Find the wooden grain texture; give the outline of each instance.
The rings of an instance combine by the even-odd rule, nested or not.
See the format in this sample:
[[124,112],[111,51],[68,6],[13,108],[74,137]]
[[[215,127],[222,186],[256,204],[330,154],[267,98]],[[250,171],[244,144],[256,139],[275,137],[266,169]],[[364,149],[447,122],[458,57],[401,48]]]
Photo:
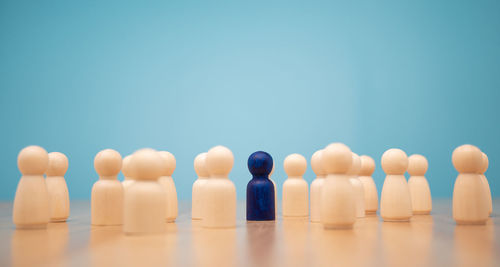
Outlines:
[[320,224],[312,223],[305,219],[284,219],[279,214],[277,222],[245,222],[245,202],[238,202],[237,227],[232,229],[204,229],[199,226],[199,221],[191,221],[191,202],[180,202],[178,220],[174,223],[165,224],[166,231],[163,235],[149,236],[127,236],[122,233],[121,226],[90,226],[90,202],[71,202],[71,215],[66,223],[49,223],[47,230],[16,230],[12,220],[12,203],[0,203],[0,266],[278,266],[500,266],[500,199],[494,200],[493,215],[484,226],[456,225],[451,215],[451,200],[434,200],[434,208],[431,215],[414,216],[410,223],[392,222],[382,222],[379,216],[368,216],[358,219],[352,230],[323,230]]

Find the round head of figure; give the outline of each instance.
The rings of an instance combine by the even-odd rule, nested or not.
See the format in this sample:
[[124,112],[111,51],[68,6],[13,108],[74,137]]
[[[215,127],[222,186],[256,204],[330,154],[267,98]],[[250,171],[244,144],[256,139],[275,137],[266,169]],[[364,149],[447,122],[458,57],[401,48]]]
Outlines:
[[408,158],[406,153],[400,149],[394,148],[386,151],[382,156],[381,164],[384,171],[387,175],[404,175],[408,167]]
[[489,160],[487,156],[483,151],[482,154],[482,163],[481,167],[479,171],[480,174],[484,174],[487,170],[489,166]]
[[351,166],[348,171],[347,174],[353,176],[358,176],[361,167],[361,163],[359,155],[353,152],[352,153],[352,162]]
[[204,152],[197,155],[194,160],[194,167],[195,171],[200,178],[206,178],[210,176],[206,167],[206,158],[207,154],[208,153]]
[[133,165],[133,155],[129,155],[124,158],[123,157],[122,166],[122,170],[121,170],[126,180],[130,179],[134,179],[135,175]]
[[68,168],[68,159],[63,153],[57,152],[52,152],[48,154],[49,160],[49,162],[48,167],[46,172],[47,176],[64,176]]
[[428,169],[428,162],[426,158],[422,155],[416,154],[412,155],[408,158],[409,165],[408,166],[408,173],[412,176],[424,176]]
[[322,157],[321,159],[322,154],[322,150],[318,150],[312,155],[311,160],[311,167],[316,176],[323,176],[326,174],[323,168],[322,163]]
[[18,167],[22,175],[43,175],[46,171],[48,167],[49,158],[46,150],[39,146],[28,146],[21,150],[19,154],[17,159]]
[[478,147],[471,145],[468,144],[457,147],[453,152],[452,155],[452,162],[456,170],[460,173],[478,173],[483,163],[483,158],[481,152]]
[[229,148],[222,146],[216,146],[212,148],[207,152],[206,161],[206,166],[209,173],[211,177],[215,176],[222,177],[227,177],[232,169],[234,162],[234,158],[233,154]]
[[352,162],[352,153],[349,147],[341,143],[332,143],[324,148],[321,156],[321,160],[324,171],[328,174],[346,174],[351,166]]
[[134,169],[135,175],[135,180],[157,180],[161,175],[163,162],[162,158],[158,152],[152,149],[148,148],[144,148],[134,152],[133,157],[132,165]]
[[307,168],[307,163],[306,159],[302,155],[295,153],[290,155],[289,155],[285,158],[284,163],[284,169],[288,177],[302,177],[302,176],[305,172]]
[[373,173],[375,169],[375,164],[374,159],[369,156],[365,155],[361,155],[360,158],[361,165],[359,175],[362,176],[371,176]]
[[97,173],[102,177],[117,176],[121,170],[122,162],[122,158],[120,154],[116,151],[112,149],[106,149],[101,151],[95,156],[94,161],[94,167]]
[[248,168],[251,174],[255,177],[268,177],[271,172],[273,168],[273,160],[271,156],[271,155],[266,152],[262,151],[258,151],[253,153],[249,156],[247,163]]
[[173,154],[169,152],[165,151],[159,151],[158,153],[160,156],[162,160],[162,166],[161,175],[164,176],[172,176],[173,173],[176,167],[176,160]]
[[269,178],[271,178],[272,174],[273,174],[275,169],[274,162],[273,160],[273,165],[270,173],[269,174]]

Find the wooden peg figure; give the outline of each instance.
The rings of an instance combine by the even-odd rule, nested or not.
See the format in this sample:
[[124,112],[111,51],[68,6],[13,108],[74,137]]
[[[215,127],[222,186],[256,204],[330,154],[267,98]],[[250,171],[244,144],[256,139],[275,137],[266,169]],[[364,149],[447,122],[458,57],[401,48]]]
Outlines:
[[356,202],[354,190],[347,173],[352,163],[352,153],[348,146],[341,143],[332,143],[323,149],[321,156],[322,165],[327,175],[322,188],[321,211],[321,222],[325,229],[347,229],[352,228],[356,220]]
[[426,179],[425,174],[428,168],[428,162],[426,158],[421,155],[415,154],[410,156],[408,160],[409,160],[408,172],[410,176],[408,181],[408,185],[410,189],[410,197],[411,195],[413,214],[417,215],[422,214],[429,214],[432,209],[432,200],[430,188]]
[[487,194],[484,186],[481,181],[480,172],[483,162],[481,151],[476,147],[472,145],[463,145],[456,148],[453,152],[452,157],[452,161],[455,168],[459,173],[455,182],[453,194],[453,217],[457,224],[485,224],[489,216]]
[[487,156],[483,151],[482,154],[482,163],[480,171],[481,181],[486,192],[487,202],[489,213],[490,216],[492,212],[492,199],[490,187],[487,179],[485,175],[485,173],[487,170],[489,165],[489,161]]
[[124,224],[123,229],[126,234],[156,234],[164,232],[165,228],[166,193],[163,187],[159,184],[158,180],[162,172],[163,164],[163,160],[158,152],[152,149],[142,149],[137,151],[133,155],[133,163],[135,174],[135,180],[126,191],[124,203]]
[[132,160],[133,162],[132,156],[134,155],[129,155],[124,158],[123,157],[122,168],[121,170],[124,176],[124,180],[122,183],[122,185],[125,192],[129,186],[133,183],[135,178],[134,179],[135,173],[134,175],[133,165]]
[[269,175],[272,169],[273,163],[273,158],[267,153],[262,151],[258,151],[251,154],[248,159],[248,168],[252,176],[252,177],[247,186],[247,195],[246,208],[247,220],[252,221],[264,221],[275,220],[275,197],[274,192],[275,192],[273,184],[269,179]]
[[49,198],[44,177],[43,176],[47,169],[49,160],[47,152],[42,147],[36,146],[28,146],[20,151],[17,160],[18,167],[22,175],[17,187],[16,193],[13,206],[13,222],[18,229],[46,228],[49,221]]
[[356,217],[360,218],[365,217],[365,209],[364,190],[362,182],[358,178],[359,171],[361,166],[361,162],[359,156],[353,152],[352,155],[353,158],[351,166],[348,171],[349,179],[353,187],[356,201]]
[[294,153],[286,157],[284,161],[284,169],[288,176],[283,185],[283,191],[282,212],[284,217],[308,217],[309,213],[309,191],[307,182],[302,177],[306,170],[307,166],[307,161],[302,155]]
[[91,196],[91,224],[100,226],[115,225],[123,225],[123,209],[124,193],[122,185],[117,179],[122,163],[121,155],[117,151],[110,149],[101,150],[95,157],[94,162],[94,167],[99,176],[99,180],[93,185]]
[[205,186],[206,190],[204,196],[203,195],[205,202],[203,206],[201,227],[212,228],[232,228],[236,226],[236,190],[232,181],[227,178],[234,164],[234,157],[232,151],[223,146],[216,146],[209,150],[206,157],[206,166],[210,176]]
[[325,178],[325,172],[322,166],[321,158],[322,150],[318,150],[312,155],[311,160],[311,167],[313,171],[316,175],[316,177],[311,184],[310,191],[310,211],[311,213],[310,218],[311,222],[320,222],[321,214],[321,192]]
[[178,215],[178,202],[176,189],[175,184],[172,178],[172,175],[176,167],[176,160],[173,154],[169,152],[165,151],[158,152],[162,159],[162,170],[161,175],[158,181],[163,187],[166,193],[166,222],[174,222]]
[[376,186],[374,181],[372,175],[375,169],[375,162],[371,157],[363,154],[360,158],[361,164],[359,175],[359,180],[363,183],[365,202],[365,214],[376,214],[378,207],[378,194]]
[[70,210],[70,202],[68,188],[64,176],[68,168],[68,159],[63,153],[57,152],[52,152],[48,154],[49,160],[48,168],[46,172],[46,183],[49,199],[50,221],[55,222],[59,222],[66,221],[69,216]]
[[405,152],[400,149],[388,149],[382,156],[381,164],[383,169],[386,174],[381,194],[380,213],[384,221],[409,221],[412,216],[412,207],[409,187],[404,175],[408,167],[408,158]]
[[203,201],[204,203],[203,196],[205,188],[205,184],[207,183],[209,175],[206,166],[206,158],[207,152],[201,153],[197,155],[194,161],[194,169],[197,174],[198,178],[193,184],[192,189],[192,220],[200,220],[202,217]]

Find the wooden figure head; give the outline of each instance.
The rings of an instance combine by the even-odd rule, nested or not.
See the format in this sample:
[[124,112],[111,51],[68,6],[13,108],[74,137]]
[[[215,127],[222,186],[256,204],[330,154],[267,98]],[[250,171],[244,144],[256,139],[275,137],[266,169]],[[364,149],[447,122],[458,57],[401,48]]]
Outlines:
[[290,155],[289,155],[285,158],[284,163],[284,167],[286,174],[287,172],[288,177],[302,177],[302,176],[305,172],[307,168],[307,163],[306,159],[302,155],[295,153]]
[[322,163],[322,158],[321,160],[322,154],[322,150],[318,150],[312,155],[311,160],[311,167],[314,173],[318,176],[324,176],[326,173],[323,168]]
[[215,146],[208,151],[206,158],[206,165],[210,176],[220,176],[224,177],[228,176],[233,166],[234,162],[234,158],[233,154],[229,148],[222,146]]
[[46,172],[48,165],[49,159],[48,154],[46,150],[39,146],[28,146],[20,151],[17,161],[20,172],[24,175],[42,175]]
[[422,155],[416,154],[412,155],[408,158],[409,163],[407,172],[412,176],[424,176],[428,169],[428,162],[426,158]]
[[262,151],[258,151],[253,153],[249,156],[247,163],[248,168],[251,174],[255,177],[265,177],[267,178],[271,172],[273,168],[273,160],[271,156],[271,155],[266,152]]
[[332,143],[325,148],[322,153],[322,164],[323,168],[327,174],[346,174],[350,167],[352,163],[352,153],[349,147],[341,143]]
[[208,171],[206,167],[206,158],[207,154],[208,153],[204,152],[199,154],[195,157],[194,163],[194,167],[196,174],[197,172],[198,177],[208,177],[209,175]]
[[363,156],[360,156],[360,160],[361,164],[359,174],[361,176],[371,176],[373,173],[375,169],[375,164],[374,159],[369,156],[365,155],[361,155]]
[[48,167],[46,172],[47,176],[64,176],[68,168],[68,159],[63,153],[57,152],[52,152],[48,154],[49,160]]
[[394,148],[386,151],[382,156],[381,164],[384,171],[387,175],[403,175],[407,171],[408,165],[408,158],[406,153],[400,149]]
[[481,152],[478,147],[471,145],[468,144],[457,147],[453,152],[452,157],[452,161],[455,168],[459,173],[478,173],[483,163],[483,158]]

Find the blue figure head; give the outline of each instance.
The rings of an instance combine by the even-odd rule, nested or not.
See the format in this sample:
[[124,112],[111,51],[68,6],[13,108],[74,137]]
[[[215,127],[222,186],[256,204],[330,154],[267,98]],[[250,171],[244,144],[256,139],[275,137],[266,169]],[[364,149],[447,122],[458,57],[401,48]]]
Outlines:
[[251,154],[248,159],[248,168],[250,172],[253,176],[261,176],[268,177],[268,176],[272,169],[273,165],[273,160],[271,156],[271,155],[266,152],[260,151],[258,151]]

